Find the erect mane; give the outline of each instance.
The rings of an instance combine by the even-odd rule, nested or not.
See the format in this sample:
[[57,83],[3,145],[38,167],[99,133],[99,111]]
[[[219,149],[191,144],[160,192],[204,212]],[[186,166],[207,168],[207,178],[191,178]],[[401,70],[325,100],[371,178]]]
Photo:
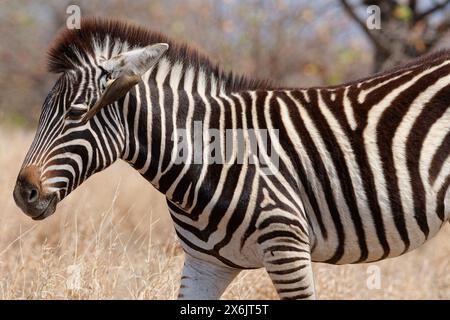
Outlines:
[[109,45],[108,51],[112,53],[113,47],[118,43],[126,43],[130,47],[140,47],[155,43],[165,42],[169,44],[170,48],[165,56],[169,61],[174,62],[178,61],[195,68],[200,68],[208,74],[212,74],[221,81],[227,91],[266,89],[270,87],[270,83],[265,80],[259,80],[251,79],[245,76],[238,76],[230,72],[224,72],[218,65],[214,63],[207,57],[185,44],[181,44],[174,41],[159,32],[155,32],[134,24],[115,19],[90,17],[81,19],[80,29],[70,29],[64,28],[55,39],[48,51],[48,71],[55,73],[62,73],[73,69],[89,56],[94,56],[95,46],[99,44],[103,46]]

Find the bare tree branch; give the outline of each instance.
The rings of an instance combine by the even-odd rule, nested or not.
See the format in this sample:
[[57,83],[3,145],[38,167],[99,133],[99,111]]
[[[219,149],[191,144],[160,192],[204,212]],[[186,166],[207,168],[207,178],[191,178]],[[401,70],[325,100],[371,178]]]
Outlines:
[[414,24],[417,20],[417,14],[418,16],[417,7],[417,1],[415,0],[410,0],[409,3],[409,8],[411,9],[413,18],[412,20]]
[[365,22],[358,16],[354,10],[354,8],[346,1],[348,0],[340,0],[341,3],[343,7],[346,12],[361,28],[366,34],[371,41],[377,49],[384,52],[388,52],[388,51],[382,44],[378,38],[369,30],[368,29]]
[[416,21],[419,21],[423,19],[429,15],[434,13],[435,12],[444,8],[449,4],[450,4],[450,0],[446,0],[442,2],[441,2],[419,14],[417,14],[416,19]]
[[450,29],[450,21],[448,16],[446,16],[443,20],[437,27],[435,30],[435,34],[434,34],[433,38],[428,41],[427,42],[427,47],[429,48],[433,48],[442,38]]

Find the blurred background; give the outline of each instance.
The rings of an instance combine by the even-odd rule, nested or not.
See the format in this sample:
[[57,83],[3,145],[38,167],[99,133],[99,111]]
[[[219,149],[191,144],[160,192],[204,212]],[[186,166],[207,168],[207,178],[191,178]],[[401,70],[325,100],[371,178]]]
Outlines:
[[[295,87],[331,85],[363,77],[407,61],[427,52],[449,46],[450,14],[450,0],[199,0],[87,0],[83,1],[51,0],[0,0],[0,166],[4,172],[0,175],[0,298],[175,298],[183,256],[175,237],[162,197],[132,170],[120,162],[89,180],[61,204],[55,215],[41,223],[33,222],[22,214],[13,202],[12,191],[21,163],[33,137],[42,104],[57,76],[46,72],[46,50],[58,30],[66,25],[67,7],[73,4],[80,6],[82,16],[115,16],[145,25],[198,48],[229,70],[234,70],[259,78],[268,78],[280,85]],[[417,251],[402,257],[374,264],[382,270],[382,289],[370,290],[366,287],[367,265],[337,267],[315,264],[318,297],[324,299],[355,298],[450,299],[450,231],[447,225],[439,236]],[[276,298],[275,291],[264,272],[255,271],[241,274],[226,293],[227,298]],[[368,29],[367,23],[381,28]]]
[[[65,26],[67,17],[66,10],[70,4],[79,5],[82,15],[115,16],[137,22],[198,47],[227,69],[232,69],[261,78],[268,78],[287,86],[307,86],[335,84],[367,75],[374,71],[378,71],[443,46],[448,42],[448,31],[450,27],[450,1],[440,0],[317,0],[313,1],[301,0],[167,0],[163,1],[135,0],[131,1],[113,0],[60,1],[26,0],[17,1],[0,0],[0,86],[2,90],[0,98],[0,121],[29,126],[35,126],[41,104],[55,79],[54,75],[47,74],[45,68],[45,53],[57,30]],[[366,24],[370,19],[369,5],[378,5],[380,13],[380,29],[368,30]]]

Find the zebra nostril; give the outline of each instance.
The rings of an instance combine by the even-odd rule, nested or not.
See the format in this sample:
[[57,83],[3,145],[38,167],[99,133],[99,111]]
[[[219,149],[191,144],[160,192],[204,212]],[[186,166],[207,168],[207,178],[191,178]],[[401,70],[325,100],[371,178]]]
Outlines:
[[31,188],[28,194],[28,203],[34,203],[38,198],[38,192],[36,188]]

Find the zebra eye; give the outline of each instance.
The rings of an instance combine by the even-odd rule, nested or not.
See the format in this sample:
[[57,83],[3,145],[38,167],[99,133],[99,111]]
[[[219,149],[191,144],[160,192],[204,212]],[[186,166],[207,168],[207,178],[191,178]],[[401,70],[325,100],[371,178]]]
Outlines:
[[66,113],[65,118],[66,119],[76,120],[81,118],[88,110],[88,108],[86,105],[82,104],[74,104],[70,106]]

